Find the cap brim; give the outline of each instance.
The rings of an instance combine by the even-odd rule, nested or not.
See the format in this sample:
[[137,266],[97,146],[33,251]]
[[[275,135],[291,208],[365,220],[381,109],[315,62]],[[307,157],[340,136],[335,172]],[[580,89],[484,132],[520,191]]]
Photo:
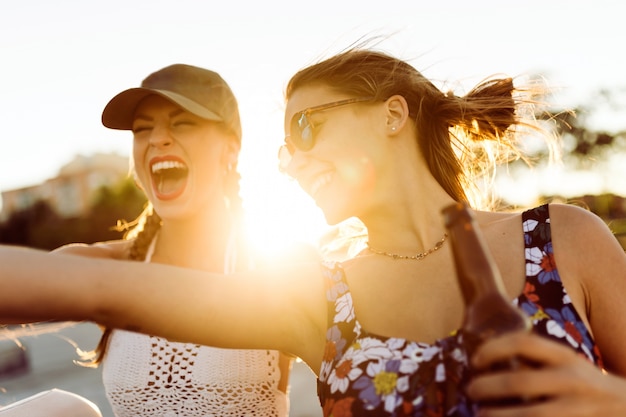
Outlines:
[[170,91],[145,88],[131,88],[120,93],[111,99],[105,107],[102,114],[102,124],[110,129],[131,130],[134,118],[135,111],[139,103],[146,97],[150,95],[158,95],[173,102],[188,111],[204,119],[216,121],[223,121],[222,117],[197,103],[179,94]]

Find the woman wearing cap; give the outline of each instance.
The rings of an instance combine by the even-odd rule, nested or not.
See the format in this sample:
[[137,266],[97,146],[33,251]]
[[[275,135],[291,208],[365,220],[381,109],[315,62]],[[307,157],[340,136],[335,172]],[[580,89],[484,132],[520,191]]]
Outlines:
[[[602,220],[587,211],[567,205],[546,205],[521,213],[472,210],[501,271],[509,298],[532,316],[534,333],[516,333],[489,341],[470,359],[459,330],[465,311],[440,210],[456,202],[468,202],[483,207],[471,194],[471,168],[486,168],[474,158],[494,156],[482,146],[500,146],[515,151],[526,121],[517,111],[524,97],[509,78],[490,79],[461,97],[442,92],[408,63],[379,52],[355,49],[335,56],[297,72],[288,85],[282,167],[310,194],[331,224],[357,215],[368,228],[368,247],[349,261],[305,264],[285,261],[271,270],[238,274],[236,281],[201,271],[185,270],[168,265],[147,265],[46,255],[25,249],[0,248],[0,318],[41,318],[88,319],[112,326],[222,347],[278,349],[301,357],[318,375],[318,392],[325,416],[498,416],[626,416],[626,302],[626,255]],[[522,357],[537,367],[480,374],[466,387],[469,360],[486,372],[501,361]],[[522,398],[529,401],[491,406],[485,401]],[[97,291],[97,296],[73,305],[77,294]],[[149,292],[136,303],[133,297],[152,281]],[[155,306],[167,305],[167,312],[153,311]]]
[[[126,90],[115,96],[104,109],[101,120],[106,127],[133,131],[133,167],[136,180],[148,198],[149,204],[125,240],[90,245],[71,245],[56,250],[61,253],[169,264],[228,274],[248,268],[253,263],[241,237],[240,222],[241,201],[239,196],[237,163],[241,140],[241,128],[237,102],[227,83],[214,71],[175,63],[148,76],[139,87]],[[102,362],[104,387],[116,417],[137,416],[180,416],[191,417],[213,415],[240,417],[248,415],[284,417],[288,415],[287,388],[291,360],[275,350],[229,350],[171,342],[162,338],[107,328],[96,351],[90,355],[92,365]],[[138,299],[144,296],[139,292],[133,296]],[[154,305],[154,310],[166,307]]]

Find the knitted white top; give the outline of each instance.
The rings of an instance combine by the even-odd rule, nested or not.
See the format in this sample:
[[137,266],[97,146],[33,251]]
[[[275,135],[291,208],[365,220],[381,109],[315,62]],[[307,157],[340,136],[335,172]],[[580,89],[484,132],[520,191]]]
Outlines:
[[[264,417],[287,417],[289,407],[287,395],[278,389],[280,374],[278,352],[266,350],[245,350],[221,349],[191,344],[169,342],[165,339],[116,329],[111,335],[102,365],[105,391],[116,417],[206,417],[210,416],[237,417],[247,416]],[[146,261],[152,256],[150,251]]]

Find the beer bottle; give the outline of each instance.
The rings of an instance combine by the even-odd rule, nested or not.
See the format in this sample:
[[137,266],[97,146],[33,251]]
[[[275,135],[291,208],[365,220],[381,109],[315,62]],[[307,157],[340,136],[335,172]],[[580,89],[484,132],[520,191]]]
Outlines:
[[[465,314],[461,330],[464,344],[469,360],[479,345],[487,339],[507,332],[531,329],[530,318],[510,301],[506,295],[500,272],[489,250],[471,211],[465,203],[456,203],[443,209],[442,212],[451,244],[457,277],[465,304]],[[509,363],[499,364],[496,369],[520,367],[518,360],[513,360]],[[509,404],[521,401],[517,398],[500,402]],[[476,372],[470,368],[468,379]]]

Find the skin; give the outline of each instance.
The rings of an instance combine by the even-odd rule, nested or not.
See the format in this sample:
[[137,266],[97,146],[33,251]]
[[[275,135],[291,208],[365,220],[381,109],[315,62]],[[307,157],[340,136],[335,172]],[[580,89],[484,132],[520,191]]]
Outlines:
[[[229,214],[224,202],[223,175],[229,164],[236,162],[240,146],[232,137],[222,131],[216,123],[201,118],[184,110],[172,102],[156,95],[152,95],[143,100],[137,107],[133,124],[133,164],[136,181],[161,217],[162,223],[151,262],[174,265],[219,273],[223,271],[224,250],[229,234]],[[153,161],[162,159],[177,160],[187,166],[189,175],[183,192],[174,199],[161,195],[151,173]],[[89,245],[71,245],[57,249],[58,253],[73,254],[91,257],[126,259],[133,240],[121,240]],[[285,355],[280,356],[281,377],[279,387],[283,392],[287,391],[291,360]],[[203,233],[199,230],[210,230],[212,233]]]
[[[31,318],[85,318],[124,328],[132,328],[173,338],[226,347],[269,348],[290,352],[302,358],[317,373],[324,351],[327,314],[324,290],[317,263],[277,264],[274,269],[229,280],[212,280],[200,272],[139,265],[73,261],[72,268],[61,269],[68,259],[41,256],[29,250],[5,248],[0,252],[0,263],[6,265],[9,259],[31,262],[28,266],[11,266],[10,272],[0,275],[8,292],[0,294],[0,318],[28,312]],[[606,363],[606,374],[557,343],[527,334],[515,334],[485,344],[474,359],[477,365],[487,367],[490,363],[518,354],[543,365],[540,369],[528,369],[515,374],[491,374],[475,379],[468,392],[476,400],[492,396],[524,395],[530,397],[549,395],[547,400],[534,405],[495,410],[481,409],[481,416],[601,415],[606,416],[626,416],[626,357],[622,354],[626,333],[617,331],[626,325],[626,307],[618,295],[626,293],[626,255],[603,222],[591,213],[572,206],[552,205],[550,210],[555,257],[564,283],[575,307],[593,333]],[[331,224],[355,215],[366,224],[372,248],[409,255],[432,248],[444,234],[440,210],[453,202],[430,174],[415,142],[415,133],[403,96],[392,96],[387,101],[346,106],[314,115],[317,145],[309,152],[296,151],[287,170],[313,198]],[[457,287],[450,246],[446,245],[421,261],[399,261],[366,252],[343,264],[361,326],[373,333],[431,343],[461,326],[464,305]],[[505,287],[512,300],[522,291],[525,278],[523,235],[520,214],[475,212],[475,216],[505,280]],[[313,106],[348,98],[323,85],[301,87],[292,94],[285,111],[285,131],[289,135],[289,121],[294,113]],[[21,279],[42,290],[24,294]],[[68,300],[71,294],[97,293],[97,296]],[[145,294],[138,303],[127,294],[133,291]],[[176,286],[167,277],[175,272],[178,277]],[[173,308],[174,300],[185,299],[184,305]],[[90,280],[84,280],[85,273],[94,273]],[[120,275],[133,276],[137,279],[120,279]],[[141,285],[150,276],[150,287]]]
[[626,410],[624,403],[625,389],[623,375],[611,374],[601,374],[595,366],[577,356],[568,348],[539,337],[529,337],[523,334],[512,334],[486,343],[474,358],[474,364],[480,367],[487,367],[492,362],[516,355],[539,363],[541,368],[510,373],[487,374],[473,380],[468,389],[469,394],[480,400],[517,395],[532,399],[548,398],[547,400],[532,402],[525,406],[499,409],[482,408],[478,415],[482,417],[520,417],[531,416],[548,417],[557,415],[562,416],[622,416]]

